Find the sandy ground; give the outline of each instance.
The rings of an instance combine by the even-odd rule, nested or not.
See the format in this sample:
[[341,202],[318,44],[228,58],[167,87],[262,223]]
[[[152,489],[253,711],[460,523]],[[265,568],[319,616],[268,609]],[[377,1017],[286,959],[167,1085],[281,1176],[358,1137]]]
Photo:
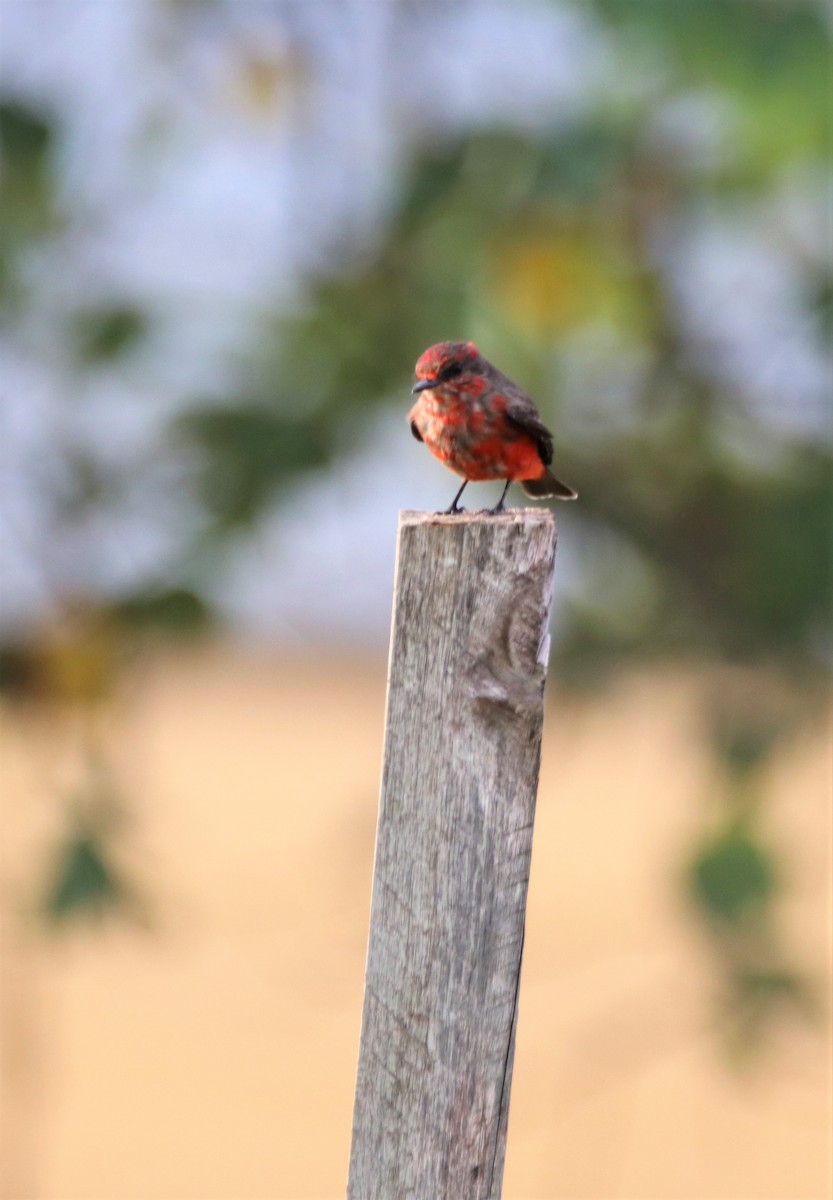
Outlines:
[[[297,1200],[344,1195],[359,1027],[384,703],[384,662],[272,660],[251,653],[214,650],[152,659],[107,717],[114,771],[139,816],[125,835],[126,863],[152,896],[155,926],[151,932],[112,926],[45,943],[20,930],[21,891],[50,831],[56,790],[73,782],[73,741],[4,718],[3,1004],[6,1200]],[[504,1194],[507,1200],[824,1200],[831,1195],[831,1047],[823,1032],[785,1023],[760,1061],[740,1073],[730,1071],[712,1030],[714,977],[704,945],[680,898],[676,871],[708,808],[710,770],[692,733],[693,684],[646,678],[589,706],[552,706],[546,724]],[[831,819],[829,741],[799,745],[777,768],[768,829],[787,855],[791,882],[783,909],[784,930],[801,961],[831,982]]]

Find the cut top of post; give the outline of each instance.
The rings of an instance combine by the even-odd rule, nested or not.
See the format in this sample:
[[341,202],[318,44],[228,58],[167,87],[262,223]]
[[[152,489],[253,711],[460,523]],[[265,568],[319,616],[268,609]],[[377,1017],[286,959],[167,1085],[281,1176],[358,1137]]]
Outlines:
[[[555,516],[548,508],[510,508],[499,514],[478,511],[455,514],[402,510],[399,515],[394,616],[391,644],[391,663],[394,655],[398,623],[411,620],[414,599],[402,595],[403,590],[413,586],[449,588],[452,577],[456,577],[456,591],[470,606],[478,597],[483,604],[474,604],[475,609],[487,608],[485,627],[479,640],[477,630],[468,625],[464,632],[476,653],[478,640],[492,642],[502,632],[497,610],[504,609],[503,633],[519,635],[526,644],[540,632],[533,661],[540,670],[536,681],[542,686],[550,651],[549,625],[557,535]],[[528,660],[519,672],[513,671],[524,688],[531,682]],[[492,658],[501,647],[487,644],[481,648]],[[408,570],[401,570],[404,553],[409,557]],[[514,666],[521,666],[516,645]],[[541,587],[546,592],[542,605]],[[504,650],[510,647],[504,638]]]
[[499,513],[493,513],[488,510],[463,510],[459,513],[433,512],[414,510],[401,510],[399,514],[399,527],[415,525],[444,525],[460,526],[485,524],[498,526],[505,525],[519,525],[526,528],[541,526],[555,528],[555,518],[552,511],[543,507],[524,507],[522,508],[508,508]]

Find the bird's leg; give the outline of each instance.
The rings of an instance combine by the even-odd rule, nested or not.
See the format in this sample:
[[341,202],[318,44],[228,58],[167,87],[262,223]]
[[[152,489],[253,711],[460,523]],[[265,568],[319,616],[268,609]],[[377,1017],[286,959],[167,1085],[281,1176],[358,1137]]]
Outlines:
[[450,506],[445,512],[447,514],[455,514],[465,511],[458,506],[458,502],[469,480],[465,480],[456,494]]
[[495,515],[505,511],[505,499],[512,480],[507,480],[500,498],[497,504],[494,508],[487,510],[488,514]]

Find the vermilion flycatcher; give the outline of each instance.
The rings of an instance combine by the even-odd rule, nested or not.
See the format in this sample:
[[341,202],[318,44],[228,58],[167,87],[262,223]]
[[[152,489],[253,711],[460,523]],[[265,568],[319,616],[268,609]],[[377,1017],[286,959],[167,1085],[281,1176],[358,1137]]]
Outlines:
[[550,469],[553,456],[553,439],[528,394],[480,355],[473,342],[444,342],[432,346],[420,356],[415,369],[417,382],[411,391],[420,396],[408,415],[413,436],[425,444],[438,459],[465,480],[446,511],[450,514],[463,511],[457,504],[469,481],[506,480],[504,490],[492,513],[502,512],[509,485],[518,480],[529,496],[574,500],[578,493],[555,477]]

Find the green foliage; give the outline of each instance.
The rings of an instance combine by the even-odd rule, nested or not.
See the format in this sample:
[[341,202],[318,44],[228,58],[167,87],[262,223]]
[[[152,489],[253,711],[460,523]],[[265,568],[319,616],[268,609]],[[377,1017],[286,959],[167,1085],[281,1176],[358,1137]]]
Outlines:
[[141,907],[136,893],[115,863],[112,848],[112,814],[95,806],[89,811],[77,810],[67,831],[54,850],[41,891],[39,908],[47,922],[56,927],[64,927],[109,916],[141,917]]
[[20,704],[29,699],[37,693],[39,684],[37,668],[29,647],[13,643],[0,646],[0,694],[15,704]]
[[740,786],[753,777],[766,765],[774,749],[781,730],[776,722],[767,723],[743,720],[733,725],[721,721],[713,737],[715,755],[723,765],[728,779]]
[[224,408],[197,408],[179,424],[179,433],[200,449],[204,465],[203,498],[207,511],[215,515],[219,527],[231,528],[249,522],[261,511],[276,491],[299,471],[326,463],[336,450],[334,432],[322,419],[313,417],[305,421],[283,416],[256,403]]
[[47,161],[53,144],[53,133],[50,122],[43,116],[30,108],[14,101],[0,102],[0,150],[6,170],[19,175],[39,174]]
[[130,631],[156,631],[180,635],[195,634],[205,631],[211,624],[211,613],[204,599],[192,590],[180,587],[138,594],[114,607],[112,616]]
[[723,772],[719,823],[696,847],[686,870],[686,886],[694,908],[711,943],[722,978],[722,1023],[730,1052],[743,1057],[755,1050],[776,1020],[791,1013],[810,1019],[818,1015],[807,973],[794,965],[778,931],[777,902],[783,890],[784,876],[775,849],[767,844],[760,830],[765,794],[765,768],[784,729],[770,712],[768,719],[746,712],[733,721],[725,716],[717,722],[712,735]]
[[597,11],[639,52],[650,60],[661,57],[678,83],[728,96],[740,117],[743,136],[737,145],[733,173],[754,183],[769,177],[786,162],[830,152],[831,115],[829,106],[831,30],[822,5],[813,0],[790,0],[786,3],[747,0],[593,0]]
[[[818,448],[800,448],[781,469],[750,471],[732,464],[712,448],[698,449],[681,431],[671,431],[658,446],[650,434],[641,446],[632,439],[603,455],[563,457],[565,473],[582,481],[584,513],[615,528],[665,580],[662,607],[653,614],[650,635],[654,648],[745,662],[773,659],[787,672],[822,672],[827,641],[826,622],[833,595],[830,558],[821,549],[833,541],[832,457]],[[681,463],[675,479],[659,482],[665,466]],[[587,629],[577,632],[584,652],[592,652]]]
[[15,100],[0,98],[0,300],[8,304],[15,299],[19,283],[17,277],[18,260],[29,239],[45,234],[57,224],[57,216],[54,193],[54,167],[55,127],[50,115]]
[[106,861],[97,840],[88,833],[80,833],[73,836],[60,850],[53,877],[47,886],[43,905],[45,914],[51,921],[62,922],[81,915],[98,914],[119,908],[121,890],[116,878]]
[[136,347],[147,332],[147,316],[136,306],[127,302],[87,309],[76,315],[72,323],[71,338],[77,358],[82,365],[87,366],[111,362]]
[[775,1020],[796,1015],[809,1022],[817,1022],[820,1015],[820,1007],[813,989],[805,978],[790,968],[765,966],[741,969],[731,975],[725,998],[725,1033],[729,1052],[738,1059],[748,1058],[757,1048]]
[[750,922],[761,922],[774,897],[777,885],[777,877],[773,860],[750,831],[742,825],[733,825],[703,843],[698,849],[690,868],[690,882],[695,902],[709,920],[726,927],[741,927]]
[[798,74],[817,84],[825,78],[824,50],[830,35],[821,6],[814,0],[788,0],[787,4],[740,0],[640,0],[638,5],[629,0],[593,0],[596,9],[617,27],[628,30],[673,56],[675,67],[711,82],[733,81],[771,85],[783,80],[795,89]]

